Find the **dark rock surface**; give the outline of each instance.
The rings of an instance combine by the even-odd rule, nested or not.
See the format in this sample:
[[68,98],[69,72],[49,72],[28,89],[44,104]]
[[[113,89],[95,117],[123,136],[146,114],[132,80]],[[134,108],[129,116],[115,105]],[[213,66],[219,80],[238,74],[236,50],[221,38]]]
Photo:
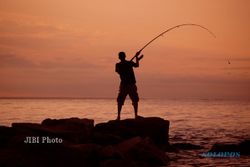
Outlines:
[[[55,119],[45,119],[41,124],[33,123],[13,123],[11,127],[0,126],[0,167],[15,167],[17,166],[24,167],[39,166],[37,167],[58,166],[64,167],[73,166],[83,166],[87,167],[100,166],[104,167],[109,166],[134,166],[165,166],[170,160],[160,146],[164,145],[168,145],[168,141],[169,121],[159,118],[153,117],[149,118],[130,119],[119,121],[111,121],[94,126],[94,121],[89,119],[84,119],[74,118],[54,120]],[[36,139],[30,141],[31,143],[24,142],[27,137],[33,137]],[[60,139],[62,142],[51,143],[55,138]],[[49,138],[50,142],[43,142],[43,138]]]
[[245,140],[237,144],[226,144],[218,143],[214,144],[210,151],[211,152],[240,152],[241,155],[250,155],[250,140]]
[[196,145],[189,143],[175,143],[170,145],[177,149],[184,150],[197,150],[205,148],[204,147],[197,145]]
[[[107,136],[108,134],[110,138],[117,138],[128,139],[134,137],[139,136],[143,138],[147,137],[151,138],[154,142],[156,144],[167,144],[168,142],[169,125],[169,121],[156,117],[151,117],[147,118],[129,119],[128,119],[120,121],[110,121],[106,123],[101,123],[96,125],[95,128],[95,133],[98,133],[102,135],[100,136],[104,136],[109,137]],[[97,141],[98,143],[98,138]]]

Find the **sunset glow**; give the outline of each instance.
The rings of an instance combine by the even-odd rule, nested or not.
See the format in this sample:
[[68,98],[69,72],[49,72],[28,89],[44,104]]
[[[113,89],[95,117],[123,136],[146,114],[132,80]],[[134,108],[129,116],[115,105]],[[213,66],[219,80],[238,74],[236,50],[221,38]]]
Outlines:
[[170,32],[153,43],[142,52],[145,56],[136,72],[138,89],[141,98],[217,98],[240,99],[250,99],[250,1],[246,0],[212,0],[208,1],[190,0],[140,0],[136,1],[130,0],[123,1],[119,0],[100,1],[96,0],[21,0],[14,0],[8,1],[0,0],[0,97],[89,97],[96,98],[101,97],[116,98],[119,82],[119,77],[114,70],[115,64],[118,60],[118,51],[125,51],[129,59],[146,43],[161,32],[173,26],[184,23],[194,23],[202,25],[210,29],[216,34],[217,38],[213,38],[205,31],[196,27],[184,27]]

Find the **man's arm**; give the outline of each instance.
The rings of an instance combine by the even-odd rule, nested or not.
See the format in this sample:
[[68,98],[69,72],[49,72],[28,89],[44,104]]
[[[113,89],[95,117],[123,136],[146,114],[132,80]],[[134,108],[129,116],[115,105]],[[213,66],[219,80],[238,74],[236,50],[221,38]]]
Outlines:
[[115,68],[115,72],[117,72],[119,74],[120,71],[119,70],[118,64],[116,64]]
[[132,65],[135,67],[139,67],[139,62],[143,57],[143,56],[142,54],[139,58],[138,56],[140,55],[140,51],[138,52],[137,52],[135,56],[136,56],[136,62]]

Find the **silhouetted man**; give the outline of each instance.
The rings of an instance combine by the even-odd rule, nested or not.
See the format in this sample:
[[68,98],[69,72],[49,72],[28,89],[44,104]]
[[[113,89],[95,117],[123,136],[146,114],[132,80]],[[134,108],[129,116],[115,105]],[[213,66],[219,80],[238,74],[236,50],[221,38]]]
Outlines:
[[120,84],[119,93],[117,99],[118,107],[118,111],[117,120],[120,120],[120,116],[121,110],[127,95],[131,98],[134,109],[135,117],[136,119],[138,116],[138,103],[139,99],[137,91],[135,75],[134,74],[133,67],[139,67],[139,60],[144,56],[138,57],[140,54],[140,52],[137,52],[135,56],[136,56],[136,62],[125,60],[126,56],[125,52],[119,52],[119,56],[120,62],[116,64],[116,68],[115,70],[120,76],[121,81]]

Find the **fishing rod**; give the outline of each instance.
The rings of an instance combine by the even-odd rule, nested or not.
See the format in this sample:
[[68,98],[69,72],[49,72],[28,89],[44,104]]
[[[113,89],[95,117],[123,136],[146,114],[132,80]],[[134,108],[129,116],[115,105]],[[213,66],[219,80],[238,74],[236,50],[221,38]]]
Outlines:
[[[141,53],[142,49],[143,50],[154,41],[161,36],[162,36],[166,33],[177,28],[184,26],[196,26],[201,28],[204,29],[215,38],[216,38],[215,34],[211,31],[205,27],[201,25],[197,24],[179,24],[181,25],[177,25],[168,29],[164,31],[154,38],[144,45],[137,53]],[[139,55],[135,55],[130,61],[131,61],[136,57]],[[142,55],[142,56],[138,58],[140,59],[144,56]]]

